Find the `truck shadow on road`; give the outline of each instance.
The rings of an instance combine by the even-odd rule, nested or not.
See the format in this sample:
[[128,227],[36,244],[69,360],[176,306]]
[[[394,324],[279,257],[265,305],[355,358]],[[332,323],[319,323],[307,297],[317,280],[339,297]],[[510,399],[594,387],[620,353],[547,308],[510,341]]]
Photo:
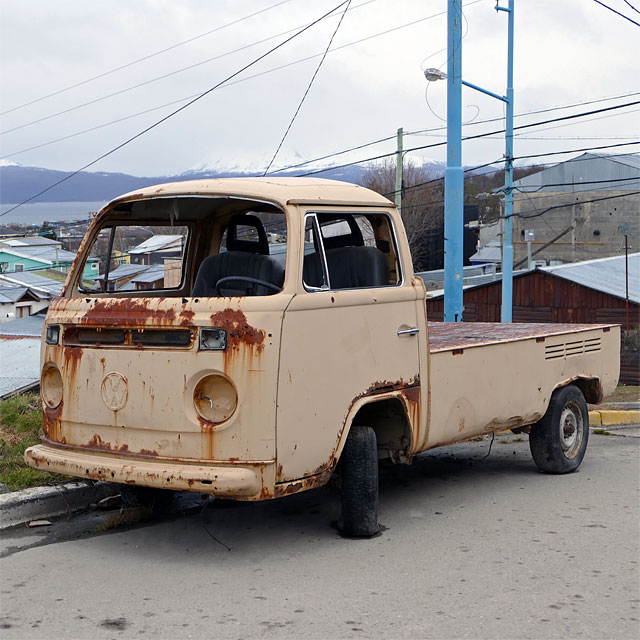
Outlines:
[[[318,545],[335,544],[340,534],[329,524],[337,520],[340,510],[340,493],[335,487],[329,486],[266,502],[239,502],[219,499],[208,502],[204,508],[179,517],[175,515],[162,517],[137,528],[136,537],[151,527],[162,536],[164,543],[184,545],[188,539],[190,549],[203,551],[207,548],[223,554],[252,551],[258,544],[262,553],[280,554],[302,540],[318,550]],[[538,475],[529,454],[527,444],[505,441],[500,445],[496,444],[490,457],[485,458],[489,442],[471,443],[421,455],[410,465],[380,465],[380,518],[384,536],[392,536],[419,512],[427,520],[467,501],[476,500],[479,490],[499,494],[506,482],[524,484],[527,478]],[[359,540],[344,540],[341,544],[367,544],[367,539]]]

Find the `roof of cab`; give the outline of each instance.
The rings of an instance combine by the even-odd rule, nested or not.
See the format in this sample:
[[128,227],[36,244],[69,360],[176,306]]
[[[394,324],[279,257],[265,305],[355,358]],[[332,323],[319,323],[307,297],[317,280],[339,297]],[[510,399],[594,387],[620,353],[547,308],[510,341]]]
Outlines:
[[301,177],[256,177],[254,178],[227,178],[196,180],[160,184],[133,191],[117,198],[110,203],[158,197],[185,196],[219,196],[244,197],[276,203],[282,206],[288,204],[336,204],[362,206],[396,206],[383,196],[373,191],[355,184],[333,180]]

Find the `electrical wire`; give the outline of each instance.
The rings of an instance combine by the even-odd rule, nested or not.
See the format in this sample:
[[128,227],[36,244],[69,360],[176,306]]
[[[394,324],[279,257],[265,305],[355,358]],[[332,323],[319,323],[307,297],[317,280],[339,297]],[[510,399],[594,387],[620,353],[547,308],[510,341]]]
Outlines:
[[[265,39],[201,62],[128,87],[63,110],[2,131],[0,131],[0,135],[4,135],[74,111],[97,103],[107,99],[149,84],[203,64],[272,39],[279,36],[274,36]],[[398,26],[345,44],[330,50],[329,54],[340,50],[414,25],[446,14],[446,10]],[[261,72],[226,85],[228,87],[243,82],[314,59],[323,55],[322,53],[317,53]],[[350,9],[354,10],[376,0],[368,0]],[[284,31],[281,35],[289,33],[293,30]],[[474,0],[478,2],[482,0]]]
[[640,10],[635,7],[629,0],[623,0],[629,7],[638,13],[640,13]]
[[[518,130],[555,122],[568,120],[626,107],[638,104],[640,104],[640,101],[636,101],[628,103],[570,115],[514,127],[514,130]],[[381,154],[367,158],[358,160],[340,165],[329,167],[308,172],[298,175],[306,176],[343,168],[357,164],[374,161],[395,155],[396,151],[388,153]],[[499,134],[504,132],[504,129],[471,136],[466,136],[461,139],[464,141],[477,139]],[[423,145],[406,149],[405,154],[411,152],[445,145],[447,142],[439,142],[427,145]],[[620,146],[636,143],[622,143],[614,146]],[[609,148],[609,146],[593,147],[596,148]],[[572,153],[571,149],[565,153]]]
[[600,0],[595,0],[593,1],[602,6],[621,17],[627,20],[637,26],[640,27],[640,23],[637,22],[620,12],[614,9]]
[[[618,178],[607,180],[597,180],[573,182],[555,183],[540,185],[528,185],[525,187],[513,187],[513,191],[518,191],[522,193],[536,193],[543,189],[561,186],[581,186],[587,184],[617,183],[619,182],[636,181],[640,180],[640,173],[638,176],[623,178]],[[504,192],[504,189],[499,189],[495,192]]]
[[534,218],[539,217],[550,211],[568,206],[572,206],[573,204],[580,205],[609,200],[617,199],[623,197],[628,197],[640,194],[640,191],[634,191],[621,194],[586,200],[567,203],[559,205],[555,205],[531,215],[523,215],[523,212],[513,213],[509,216],[503,215],[499,218],[505,219],[513,217],[518,217],[524,219]]
[[[336,152],[291,165],[286,166],[270,172],[270,174],[278,173],[298,168],[357,150],[384,142],[396,139],[396,135],[392,135]],[[571,105],[555,107],[518,114],[514,117],[520,117],[528,115],[533,115],[578,106],[583,106],[608,100],[612,100],[625,97],[640,95],[640,91],[628,94],[578,103]],[[600,109],[557,119],[543,121],[526,125],[521,125],[514,127],[514,131],[516,130],[576,117],[582,117],[596,113],[600,113]],[[447,127],[437,127],[439,128],[418,130],[413,132],[405,132],[404,135],[418,135],[427,132],[443,131]],[[481,124],[502,121],[502,117],[470,123],[473,124]],[[640,104],[640,101],[615,106],[612,108],[620,108]],[[504,133],[504,129],[491,132],[482,135],[482,137]],[[384,157],[395,155],[396,151],[381,156]],[[350,164],[355,164],[368,161],[367,159]],[[343,164],[338,167],[329,167],[332,168],[342,168]]]
[[167,52],[221,30],[239,23],[287,3],[292,0],[282,0],[272,5],[243,17],[215,28],[193,37],[137,59],[112,69],[71,85],[12,108],[0,113],[0,115],[4,115],[37,103],[54,96],[59,95],[70,90],[87,84],[98,79],[102,78]]
[[37,193],[0,214],[0,217],[4,216],[18,208],[52,189],[125,146],[131,142],[145,134],[170,118],[176,115],[187,108],[244,71],[254,65],[306,31],[319,22],[325,17],[336,11],[349,2],[349,0],[345,0],[339,4],[324,15],[280,43],[230,75],[226,78],[200,94],[189,102],[170,113],[93,160]]
[[326,57],[336,35],[351,4],[351,0],[348,0],[347,4],[329,41],[322,57],[298,105],[267,167],[262,175],[265,176],[271,167],[287,136],[301,108]]

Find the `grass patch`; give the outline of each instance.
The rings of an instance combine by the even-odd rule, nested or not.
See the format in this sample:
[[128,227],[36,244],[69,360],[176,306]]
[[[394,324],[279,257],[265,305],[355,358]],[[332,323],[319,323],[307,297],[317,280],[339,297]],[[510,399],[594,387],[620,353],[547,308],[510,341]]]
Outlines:
[[632,402],[640,400],[640,386],[619,384],[614,392],[609,397],[605,398],[605,402]]
[[31,468],[24,462],[23,455],[26,448],[39,443],[42,430],[42,419],[40,405],[40,397],[36,394],[22,394],[0,401],[0,482],[13,490],[59,482],[64,478]]
[[607,430],[603,428],[596,428],[592,430],[593,433],[601,435],[610,436],[616,435]]

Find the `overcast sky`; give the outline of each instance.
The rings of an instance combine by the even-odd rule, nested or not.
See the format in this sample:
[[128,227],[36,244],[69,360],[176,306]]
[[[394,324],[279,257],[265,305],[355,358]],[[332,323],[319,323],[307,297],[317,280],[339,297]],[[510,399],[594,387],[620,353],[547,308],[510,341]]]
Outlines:
[[[100,156],[239,69],[339,4],[339,0],[129,0],[122,2],[95,0],[3,0],[0,6],[1,88],[0,161],[72,171]],[[446,82],[431,83],[426,103],[423,67],[446,67],[446,0],[353,0],[327,56],[274,164],[274,169],[396,134],[398,126],[408,131],[443,128],[446,111]],[[338,23],[341,10],[274,52],[221,88],[92,167],[92,171],[126,172],[136,175],[169,175],[200,168],[259,170],[267,167]],[[515,0],[515,114],[640,91],[640,28],[591,0]],[[463,78],[500,94],[505,93],[507,13],[494,11],[495,0],[465,0],[464,5]],[[526,130],[515,142],[515,156],[627,142],[640,138],[640,104],[595,117]],[[463,92],[465,120],[481,120],[503,116],[503,104],[466,88]],[[504,140],[499,137],[464,143],[463,164],[474,165],[501,158]],[[516,119],[516,125],[640,99],[636,96]],[[395,139],[326,161],[341,164],[394,150]],[[170,47],[168,51],[27,106],[20,106]],[[405,137],[405,148],[444,140],[444,130]],[[416,161],[446,159],[445,146],[409,154]],[[639,23],[640,14],[622,0],[604,0]],[[466,135],[501,128],[499,123],[466,125]],[[210,61],[159,80],[154,78],[214,58]],[[65,140],[20,153],[15,153],[67,136]],[[120,119],[117,123],[78,135],[72,135]],[[633,145],[609,152],[638,151]],[[566,159],[571,155],[545,158],[545,162]],[[640,10],[640,0],[630,1]]]

